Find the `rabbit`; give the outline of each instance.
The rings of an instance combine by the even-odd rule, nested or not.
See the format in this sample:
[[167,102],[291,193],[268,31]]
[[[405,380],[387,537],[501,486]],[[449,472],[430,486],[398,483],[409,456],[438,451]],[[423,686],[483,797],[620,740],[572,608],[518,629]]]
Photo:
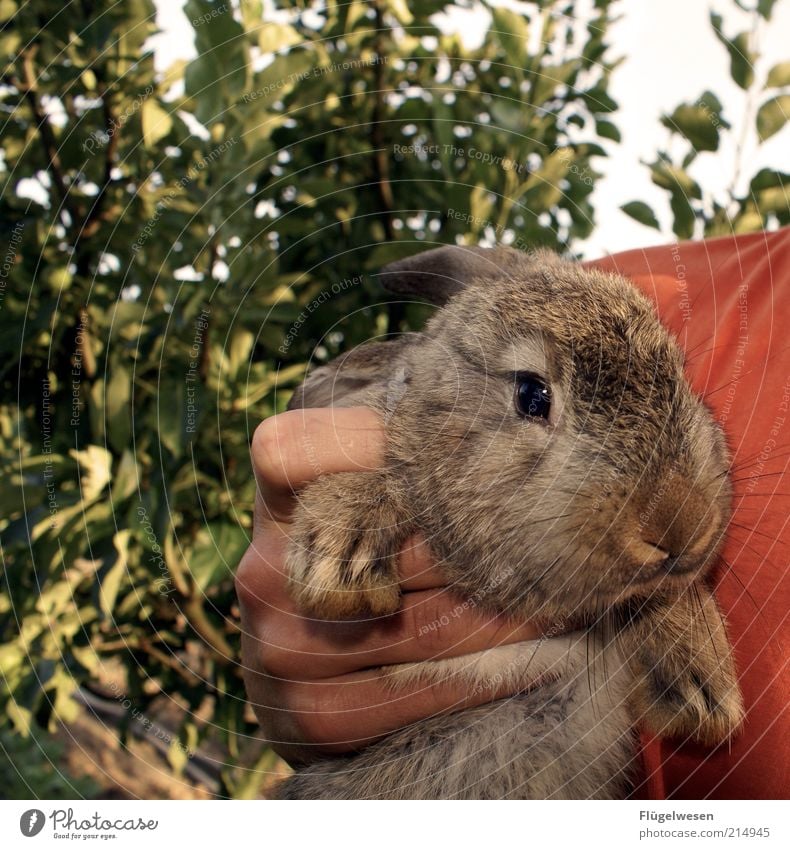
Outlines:
[[330,758],[299,770],[279,785],[275,796],[285,799],[556,799],[627,799],[638,777],[636,727],[709,745],[721,743],[737,730],[744,712],[725,624],[707,583],[730,518],[729,454],[723,432],[684,378],[682,351],[655,315],[652,304],[621,276],[584,268],[547,250],[445,246],[389,264],[380,272],[385,286],[401,296],[420,296],[439,307],[421,332],[361,346],[307,376],[289,407],[369,405],[381,413],[386,426],[386,461],[381,470],[323,475],[300,492],[286,563],[290,591],[305,614],[324,619],[386,617],[400,608],[395,559],[406,538],[419,530],[425,535],[450,586],[471,604],[496,613],[562,625],[547,637],[461,657],[383,668],[394,699],[404,684],[463,681],[470,691],[493,692],[502,684],[519,695],[415,723],[349,757]]

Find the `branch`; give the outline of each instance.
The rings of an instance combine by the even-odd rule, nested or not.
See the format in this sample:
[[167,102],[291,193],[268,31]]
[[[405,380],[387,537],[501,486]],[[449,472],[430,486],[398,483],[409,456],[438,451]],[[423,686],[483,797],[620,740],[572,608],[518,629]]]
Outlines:
[[94,73],[102,87],[101,98],[105,126],[110,130],[108,143],[105,148],[104,169],[104,175],[102,184],[94,202],[89,210],[77,235],[78,240],[84,237],[89,237],[95,233],[103,219],[103,209],[112,179],[112,175],[121,128],[120,124],[116,122],[111,103],[109,92],[100,69],[94,67]]
[[371,131],[371,138],[374,148],[374,162],[376,174],[376,183],[382,206],[382,219],[387,239],[391,241],[396,237],[392,223],[392,214],[394,207],[394,200],[390,180],[389,160],[386,152],[383,125],[386,106],[384,98],[384,74],[383,63],[384,49],[382,32],[384,25],[381,6],[378,0],[375,4],[375,24],[376,28],[375,51],[376,60],[374,78],[375,89],[374,93],[373,124]]
[[133,649],[141,650],[175,673],[187,683],[191,686],[195,686],[197,681],[201,687],[210,687],[209,683],[203,680],[201,676],[194,672],[183,662],[178,660],[175,655],[168,655],[153,646],[147,637],[144,636],[139,638],[137,645],[129,645]]
[[[734,156],[734,166],[732,179],[727,191],[730,203],[740,203],[736,198],[737,186],[743,169],[743,156],[750,128],[754,125],[754,116],[757,92],[754,82],[745,94],[745,101],[741,131],[737,140]],[[758,38],[761,18],[756,9],[752,14],[752,27],[749,34],[748,49],[753,54],[759,50]]]
[[30,105],[41,139],[50,172],[54,183],[61,198],[62,204],[67,210],[75,223],[77,219],[64,178],[62,164],[59,157],[57,141],[48,118],[39,101],[37,94],[37,79],[33,63],[37,47],[33,46],[22,53],[23,63],[24,83],[15,81],[15,85],[21,92]]
[[224,659],[231,659],[234,653],[229,644],[222,635],[209,620],[202,606],[201,598],[193,596],[185,601],[182,607],[183,612],[187,614],[187,620],[189,625],[207,644],[212,651]]
[[[390,243],[396,240],[393,224],[394,200],[390,178],[390,164],[385,145],[383,122],[386,113],[384,67],[385,49],[383,38],[384,21],[380,0],[375,0],[375,20],[376,34],[374,47],[375,53],[373,123],[371,131],[371,139],[374,149],[374,162],[375,180],[381,205],[380,215],[386,238]],[[396,332],[403,318],[405,313],[403,303],[389,303],[387,307],[388,332]]]

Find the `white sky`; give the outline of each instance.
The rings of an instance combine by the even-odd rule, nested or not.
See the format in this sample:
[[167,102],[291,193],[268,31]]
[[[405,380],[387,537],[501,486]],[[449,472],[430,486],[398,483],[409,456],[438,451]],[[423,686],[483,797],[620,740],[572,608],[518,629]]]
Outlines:
[[[610,55],[627,57],[613,75],[610,91],[621,107],[613,117],[624,138],[620,145],[605,143],[612,156],[596,160],[597,168],[606,174],[593,195],[598,224],[595,233],[581,246],[588,259],[606,253],[666,242],[673,239],[666,193],[651,184],[648,170],[639,160],[652,160],[658,147],[667,147],[669,132],[659,124],[660,116],[684,101],[693,102],[706,88],[714,91],[724,104],[724,116],[735,129],[737,139],[746,114],[746,95],[729,78],[729,56],[712,33],[708,17],[711,7],[724,16],[724,32],[731,37],[750,26],[750,16],[739,11],[731,0],[672,0],[622,0],[616,8],[623,17],[612,27]],[[178,1],[157,0],[157,22],[162,32],[154,40],[157,67],[163,69],[176,59],[194,57],[192,29]],[[790,0],[777,0],[771,24],[764,28],[760,37],[761,56],[756,65],[757,80],[762,80],[773,63],[790,60]],[[787,170],[790,166],[790,124],[757,150],[754,133],[750,133],[742,156],[744,183],[759,167],[768,166]],[[735,166],[734,144],[726,144],[718,153],[702,153],[690,170],[704,187],[720,192],[729,185]],[[661,233],[638,224],[619,210],[619,205],[638,198],[653,205],[663,229]],[[487,16],[481,9],[456,16],[460,27],[472,37],[483,32]],[[766,92],[750,109],[748,120],[753,127],[755,107],[769,96]]]

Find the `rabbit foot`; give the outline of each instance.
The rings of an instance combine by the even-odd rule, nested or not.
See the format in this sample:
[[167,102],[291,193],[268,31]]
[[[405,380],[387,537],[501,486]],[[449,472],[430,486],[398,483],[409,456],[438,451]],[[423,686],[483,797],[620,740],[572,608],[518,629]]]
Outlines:
[[737,729],[744,717],[744,707],[723,619],[712,595],[706,587],[700,585],[673,600],[655,601],[649,607],[650,613],[630,629],[631,662],[635,668],[635,686],[630,700],[636,720],[658,735],[692,739],[707,745],[715,745],[729,738]]
[[318,479],[303,491],[295,518],[286,560],[289,574],[289,590],[303,612],[324,619],[342,619],[362,615],[382,616],[396,612],[400,605],[400,592],[396,570],[396,558],[408,531],[400,523],[388,494],[385,477],[370,473],[341,473]]
[[715,745],[731,737],[742,721],[744,713],[742,698],[737,685],[730,676],[719,670],[707,671],[692,663],[676,673],[667,669],[665,664],[660,662],[647,670],[638,688],[639,695],[635,701],[635,710],[639,719],[657,735],[691,739],[707,745]]

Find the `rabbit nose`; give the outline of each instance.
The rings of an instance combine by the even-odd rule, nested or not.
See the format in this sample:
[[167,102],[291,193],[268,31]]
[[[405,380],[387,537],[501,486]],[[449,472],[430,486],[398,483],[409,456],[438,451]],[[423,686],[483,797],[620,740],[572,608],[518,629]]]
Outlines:
[[660,566],[666,572],[676,575],[681,575],[694,569],[695,562],[693,558],[685,557],[681,557],[663,548],[656,543],[645,540],[645,545],[652,547],[657,554],[655,558],[644,564],[651,566]]
[[628,552],[634,559],[644,567],[654,567],[659,565],[670,559],[670,553],[660,546],[655,543],[645,539],[635,539],[628,548]]
[[650,548],[643,548],[645,565],[661,566],[664,570],[675,575],[680,575],[693,569],[704,559],[716,534],[720,531],[722,520],[721,509],[700,486],[685,480],[676,472],[663,477],[657,489],[640,491],[634,503],[637,511],[636,526],[633,531],[643,545]]

